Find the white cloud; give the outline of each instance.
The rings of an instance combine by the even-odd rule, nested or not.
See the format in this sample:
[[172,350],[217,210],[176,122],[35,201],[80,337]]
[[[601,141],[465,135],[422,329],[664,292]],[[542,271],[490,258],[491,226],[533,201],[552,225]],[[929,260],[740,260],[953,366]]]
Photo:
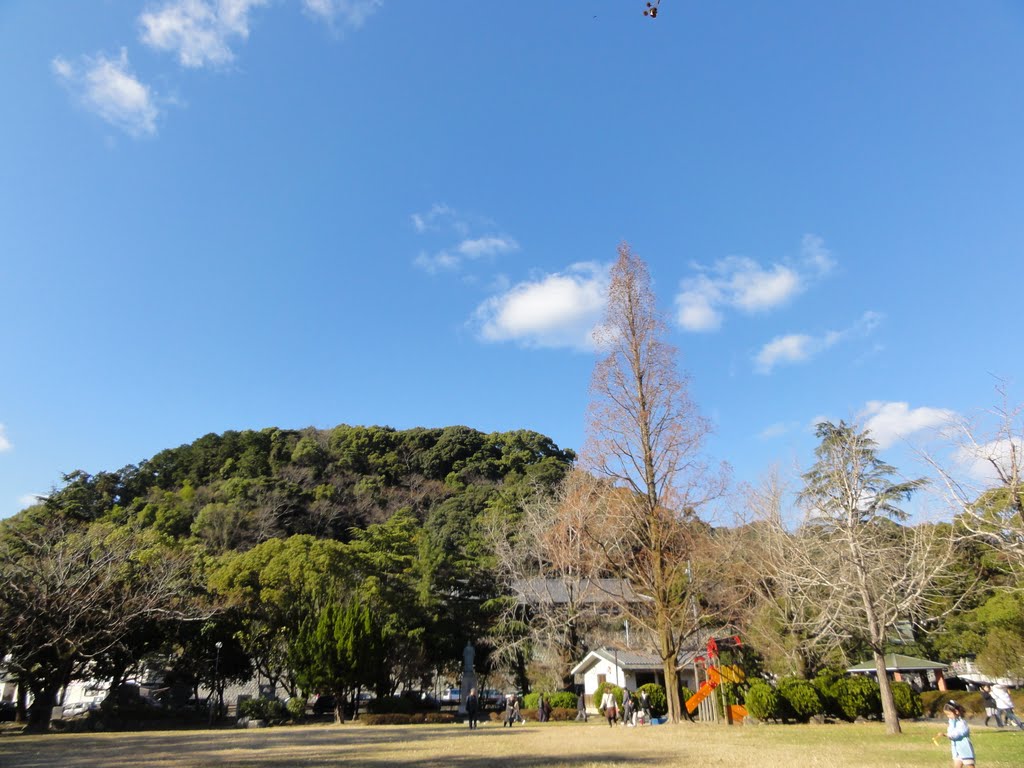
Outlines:
[[760,440],[769,440],[780,437],[796,429],[798,425],[792,422],[776,422],[763,429],[757,436]]
[[827,273],[835,264],[820,237],[808,234],[803,237],[800,260],[792,264],[776,263],[766,267],[747,257],[732,256],[717,260],[709,267],[696,266],[700,274],[682,282],[680,291],[676,298],[678,323],[685,331],[716,331],[722,324],[722,308],[732,308],[748,313],[767,311],[783,305],[804,290],[813,279]]
[[19,497],[17,501],[20,509],[23,509],[41,503],[41,500],[45,500],[47,494],[33,494],[25,494]]
[[4,424],[0,424],[0,453],[7,452],[13,450],[13,446],[6,434],[6,428]]
[[414,264],[419,267],[432,274],[442,271],[453,270],[457,268],[461,262],[460,258],[451,254],[446,251],[440,251],[433,254],[425,252],[420,252],[414,260]]
[[86,57],[80,69],[58,55],[52,60],[51,67],[57,79],[74,92],[85,107],[100,116],[103,120],[133,136],[152,135],[156,134],[156,122],[159,112],[150,89],[130,73],[126,49],[122,48],[118,59],[110,59],[101,54],[93,58]]
[[869,401],[860,415],[863,425],[882,449],[890,447],[900,439],[925,430],[930,430],[949,425],[956,414],[952,410],[927,407],[911,409],[906,402]]
[[487,236],[479,238],[463,240],[457,247],[459,253],[471,258],[477,258],[497,255],[518,250],[518,244],[514,239],[497,236]]
[[547,275],[537,280],[519,283],[503,294],[492,297],[479,306],[476,313],[480,339],[490,342],[512,341],[526,347],[594,349],[593,333],[605,309],[608,278],[607,267],[586,263],[571,266],[566,272]]
[[823,238],[810,233],[803,235],[801,246],[801,256],[803,263],[821,275],[828,273],[835,267],[835,262],[829,250],[825,247]]
[[769,373],[777,363],[792,363],[804,361],[823,347],[823,342],[805,334],[790,334],[781,337],[777,337],[764,345],[755,358],[758,370],[763,373]]
[[1015,465],[1020,466],[1024,452],[1024,440],[1018,437],[1000,439],[985,443],[969,446],[962,446],[956,450],[956,460],[973,479],[989,487],[1001,484],[1004,476],[1009,475]]
[[442,203],[435,203],[427,213],[415,213],[411,214],[410,218],[416,231],[421,234],[430,231],[436,231],[441,228],[441,224],[444,220],[457,218],[456,212],[448,206]]
[[232,38],[247,39],[249,34],[249,14],[253,8],[265,5],[268,0],[172,0],[158,10],[140,15],[141,38],[144,43],[158,50],[175,53],[182,67],[197,68],[209,65],[224,65],[235,59],[229,43]]
[[776,337],[764,345],[755,356],[755,368],[759,373],[769,374],[776,365],[803,362],[847,339],[864,336],[872,332],[881,321],[883,316],[879,312],[867,311],[852,326],[840,331],[828,331],[819,336],[797,333]]
[[303,0],[303,5],[311,15],[332,24],[339,20],[351,27],[358,28],[374,13],[382,6],[382,0]]
[[415,265],[431,273],[456,270],[467,260],[490,258],[519,250],[519,245],[515,239],[507,235],[496,234],[470,235],[474,229],[493,228],[493,223],[485,220],[473,219],[442,203],[435,203],[426,213],[413,213],[410,217],[413,227],[418,234],[444,242],[443,246],[433,251],[422,250],[414,260]]

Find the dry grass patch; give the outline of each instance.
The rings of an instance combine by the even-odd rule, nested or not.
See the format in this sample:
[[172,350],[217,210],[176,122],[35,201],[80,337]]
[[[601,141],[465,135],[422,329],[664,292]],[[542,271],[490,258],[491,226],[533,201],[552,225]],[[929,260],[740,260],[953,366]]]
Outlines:
[[[235,731],[177,731],[137,733],[12,736],[0,737],[0,765],[21,768],[90,768],[115,765],[127,768],[253,768],[321,768],[326,765],[379,767],[411,764],[449,768],[493,768],[498,765],[519,768],[595,768],[599,766],[639,766],[747,768],[796,765],[813,768],[835,768],[949,766],[949,748],[935,747],[930,740],[942,723],[908,723],[903,737],[887,737],[881,724],[724,727],[692,725],[623,729],[594,722],[586,726],[570,723],[530,724],[509,729],[487,722],[476,731],[458,725],[376,726],[314,726]],[[977,728],[975,740],[982,768],[1020,768],[1024,763],[1024,733]]]

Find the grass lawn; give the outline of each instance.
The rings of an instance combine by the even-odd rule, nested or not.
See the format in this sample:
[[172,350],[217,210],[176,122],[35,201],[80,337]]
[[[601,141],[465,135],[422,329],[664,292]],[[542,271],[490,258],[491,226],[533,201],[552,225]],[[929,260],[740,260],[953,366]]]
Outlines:
[[[816,766],[831,768],[864,768],[868,766],[951,766],[948,745],[935,746],[930,738],[944,726],[944,722],[905,723],[903,736],[887,737],[881,724],[731,727],[695,724],[638,728],[611,728],[593,719],[589,725],[570,723],[528,724],[505,730],[497,723],[486,723],[474,732],[462,725],[370,726],[300,726],[250,730],[190,730],[132,733],[13,735],[0,736],[0,766],[7,768],[81,768],[103,766],[150,768],[203,768],[207,766],[286,768],[321,768],[334,765],[379,767],[406,764],[455,768],[636,766],[751,768],[765,766]],[[975,727],[972,735],[982,768],[1021,768],[1024,764],[1024,732]]]

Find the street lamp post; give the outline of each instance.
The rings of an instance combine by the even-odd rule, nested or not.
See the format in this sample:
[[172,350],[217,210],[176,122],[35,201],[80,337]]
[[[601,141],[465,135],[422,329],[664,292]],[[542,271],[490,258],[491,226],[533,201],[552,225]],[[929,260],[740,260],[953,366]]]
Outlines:
[[218,685],[219,671],[219,655],[224,643],[220,641],[215,642],[216,653],[215,654],[215,662],[213,678],[213,689],[212,693],[216,695],[217,699],[211,699],[211,705],[209,719],[209,725],[212,727],[215,717],[215,711],[219,720],[219,711],[222,705],[222,701],[220,697],[220,690]]

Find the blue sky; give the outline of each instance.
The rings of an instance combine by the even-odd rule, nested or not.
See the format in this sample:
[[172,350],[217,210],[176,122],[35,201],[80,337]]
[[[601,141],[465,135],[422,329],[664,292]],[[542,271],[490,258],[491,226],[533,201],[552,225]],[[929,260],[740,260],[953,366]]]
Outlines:
[[7,105],[0,126],[0,288],[6,323],[0,337],[0,516],[10,515],[73,469],[112,470],[213,431],[384,423],[399,428],[464,424],[483,430],[535,429],[569,448],[581,446],[593,355],[586,338],[598,318],[606,269],[624,239],[647,261],[695,397],[717,429],[708,451],[732,463],[738,480],[754,480],[772,463],[808,462],[814,442],[808,426],[818,417],[862,419],[897,459],[902,437],[993,403],[993,375],[1021,382],[1019,286],[1024,282],[1024,7],[1014,2],[662,2],[658,19],[645,19],[636,0],[498,3],[347,0],[103,0],[62,3],[9,0],[0,5],[0,91]]

